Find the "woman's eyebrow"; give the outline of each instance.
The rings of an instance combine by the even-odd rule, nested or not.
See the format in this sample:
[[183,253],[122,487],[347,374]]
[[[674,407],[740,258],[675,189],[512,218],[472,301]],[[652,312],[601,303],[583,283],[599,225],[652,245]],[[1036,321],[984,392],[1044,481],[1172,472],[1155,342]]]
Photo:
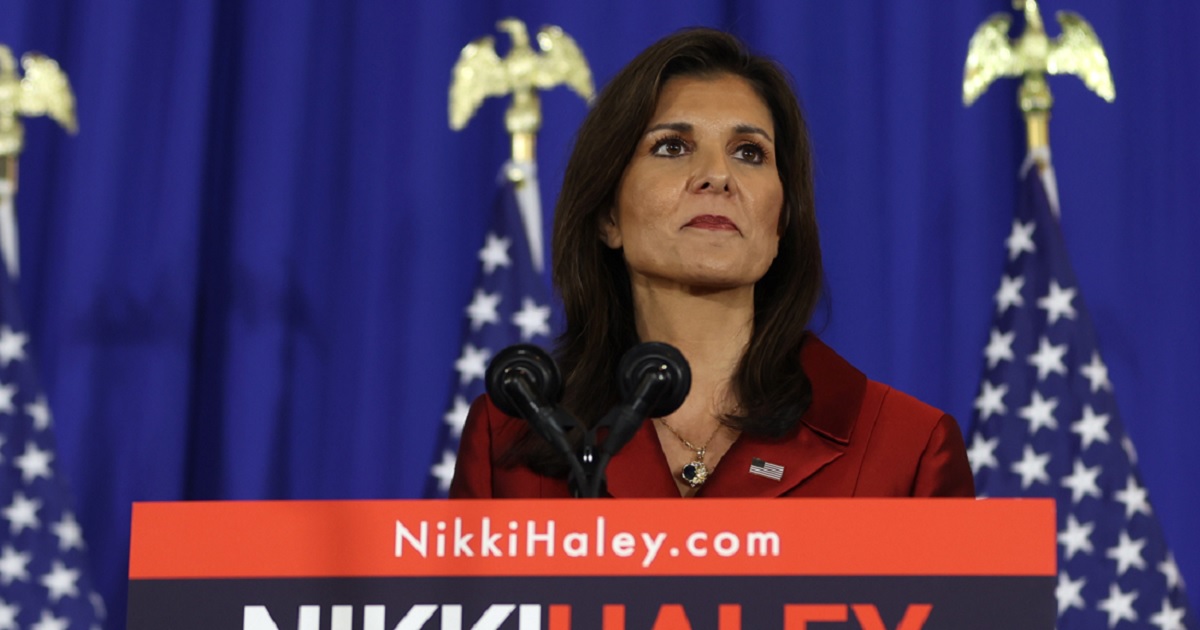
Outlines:
[[773,143],[773,139],[770,134],[761,128],[753,125],[745,124],[735,126],[735,132],[742,134],[755,134],[763,136],[764,138]]
[[668,122],[655,125],[647,129],[644,135],[658,131],[669,130],[684,133],[688,133],[693,131],[694,127],[692,124],[684,122]]
[[[689,133],[694,131],[694,127],[691,123],[681,122],[666,122],[654,125],[647,129],[644,135],[664,130],[675,131],[681,133]],[[739,134],[754,134],[763,136],[768,141],[774,143],[773,139],[769,133],[760,127],[749,124],[739,124],[734,127],[734,131]]]

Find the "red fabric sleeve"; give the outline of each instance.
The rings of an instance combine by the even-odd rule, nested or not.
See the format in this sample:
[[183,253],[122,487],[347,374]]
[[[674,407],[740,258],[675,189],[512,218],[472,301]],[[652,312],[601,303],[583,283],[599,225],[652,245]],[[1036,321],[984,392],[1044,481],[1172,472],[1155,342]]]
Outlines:
[[485,396],[481,396],[473,402],[463,429],[454,473],[449,492],[449,498],[493,498],[492,471],[492,447],[491,424],[489,416],[490,407]]
[[975,497],[973,477],[960,428],[954,418],[948,415],[943,415],[934,427],[920,459],[913,487],[913,497]]

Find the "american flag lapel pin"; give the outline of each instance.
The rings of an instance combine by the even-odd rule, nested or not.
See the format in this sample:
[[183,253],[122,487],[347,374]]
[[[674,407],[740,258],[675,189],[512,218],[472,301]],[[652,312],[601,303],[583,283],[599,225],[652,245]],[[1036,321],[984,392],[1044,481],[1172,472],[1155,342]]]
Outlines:
[[783,466],[765,461],[760,458],[753,458],[749,468],[750,474],[761,476],[777,481],[781,480],[784,470]]

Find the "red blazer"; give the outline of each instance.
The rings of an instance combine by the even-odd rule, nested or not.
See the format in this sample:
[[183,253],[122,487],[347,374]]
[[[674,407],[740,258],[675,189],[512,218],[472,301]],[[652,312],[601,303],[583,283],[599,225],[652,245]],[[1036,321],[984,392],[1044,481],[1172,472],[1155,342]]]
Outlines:
[[[745,435],[738,437],[698,492],[697,497],[885,497],[974,496],[973,478],[960,430],[954,418],[901,392],[867,378],[817,338],[811,335],[802,347],[801,362],[813,385],[813,403],[790,434],[775,440]],[[538,475],[525,467],[499,468],[494,463],[527,429],[524,420],[502,414],[484,395],[474,402],[464,428],[450,493],[451,498],[558,498],[571,496],[566,480]],[[608,493],[615,497],[680,497],[652,423],[646,421],[627,445],[613,457],[607,470]],[[749,473],[754,458],[785,467],[780,482]]]

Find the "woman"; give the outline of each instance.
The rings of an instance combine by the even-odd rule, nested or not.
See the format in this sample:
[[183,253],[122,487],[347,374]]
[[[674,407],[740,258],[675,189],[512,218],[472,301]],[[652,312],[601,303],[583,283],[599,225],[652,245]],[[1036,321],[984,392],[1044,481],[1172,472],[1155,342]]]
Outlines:
[[[805,330],[819,294],[822,269],[815,217],[809,139],[800,108],[785,74],[772,61],[750,54],[732,35],[698,28],[668,36],[641,53],[604,90],[579,131],[556,211],[553,241],[553,279],[565,305],[567,327],[558,347],[565,384],[564,408],[590,427],[619,400],[615,375],[621,354],[640,341],[663,341],[681,350],[693,370],[690,394],[676,413],[646,423],[608,465],[607,490],[614,497],[821,496],[973,496],[973,482],[959,428],[952,417],[866,377]],[[570,497],[565,464],[521,420],[506,416],[484,397],[475,402],[463,433],[451,497]]]

